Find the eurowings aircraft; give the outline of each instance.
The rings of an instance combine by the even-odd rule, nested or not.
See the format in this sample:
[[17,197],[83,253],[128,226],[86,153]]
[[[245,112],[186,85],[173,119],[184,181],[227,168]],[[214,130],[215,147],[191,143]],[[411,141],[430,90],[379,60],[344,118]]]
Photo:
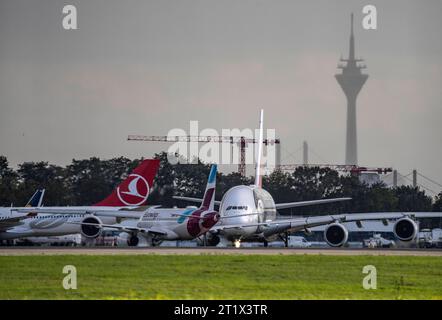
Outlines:
[[90,238],[95,238],[99,234],[87,234],[80,225],[71,223],[92,222],[111,224],[119,222],[124,218],[140,218],[141,212],[127,212],[124,214],[118,212],[123,209],[131,209],[135,210],[138,206],[145,204],[153,184],[153,181],[159,167],[159,160],[152,160],[148,159],[142,161],[138,167],[121,183],[115,189],[108,197],[92,206],[70,207],[19,208],[0,208],[0,215],[2,218],[0,226],[0,240],[7,240],[26,237],[62,235],[80,233],[84,236]]
[[[348,238],[348,231],[342,223],[354,221],[362,227],[362,221],[373,220],[381,220],[386,224],[391,220],[395,220],[393,231],[397,238],[403,241],[409,241],[415,238],[418,230],[415,218],[426,217],[441,217],[442,213],[402,213],[348,214],[317,216],[302,218],[285,219],[278,216],[277,210],[280,209],[350,200],[352,198],[340,198],[275,204],[271,194],[262,188],[261,169],[261,163],[263,139],[263,110],[261,110],[260,123],[260,134],[258,144],[258,152],[255,181],[254,185],[242,185],[233,187],[226,192],[221,200],[214,203],[220,206],[220,222],[213,227],[207,234],[207,240],[210,245],[217,245],[220,241],[227,242],[232,242],[236,247],[240,246],[241,241],[261,241],[266,246],[268,241],[276,237],[282,238],[288,247],[288,232],[304,230],[308,232],[310,228],[322,225],[327,225],[324,234],[324,238],[329,245],[335,247],[344,245]],[[200,202],[201,199],[177,196],[176,199]],[[229,216],[233,217],[227,220]]]

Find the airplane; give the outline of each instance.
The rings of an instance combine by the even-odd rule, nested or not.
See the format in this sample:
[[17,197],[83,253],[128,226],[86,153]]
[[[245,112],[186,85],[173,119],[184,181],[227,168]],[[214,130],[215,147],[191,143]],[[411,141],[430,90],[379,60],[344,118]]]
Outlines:
[[[225,193],[221,201],[215,201],[215,205],[219,205],[220,222],[210,229],[207,235],[207,244],[215,246],[222,241],[227,244],[231,241],[235,247],[240,247],[242,241],[256,241],[263,242],[266,247],[269,241],[279,237],[288,247],[288,233],[305,230],[307,234],[312,227],[323,225],[327,225],[324,234],[325,241],[332,247],[342,246],[348,241],[348,231],[342,223],[355,221],[357,225],[362,227],[362,221],[373,220],[382,220],[385,225],[390,220],[396,220],[392,230],[398,239],[404,241],[410,241],[415,238],[418,230],[415,218],[424,217],[440,217],[442,213],[404,213],[350,214],[331,215],[284,219],[277,214],[277,210],[289,208],[351,200],[349,197],[275,204],[274,200],[270,193],[262,188],[261,162],[263,139],[263,125],[264,113],[261,109],[260,122],[260,129],[256,170],[254,185],[244,185],[234,186]],[[189,197],[175,196],[175,199],[201,203],[201,199]],[[232,219],[226,220],[230,215]]]
[[146,209],[143,214],[139,219],[126,220],[119,224],[110,224],[90,222],[79,222],[83,228],[86,226],[97,231],[100,229],[114,229],[128,234],[125,238],[129,246],[137,246],[140,240],[141,235],[149,246],[156,246],[165,240],[191,240],[203,235],[215,225],[219,219],[219,213],[214,210],[214,205],[217,169],[217,165],[212,165],[209,175],[204,195],[200,207],[182,208],[160,208],[156,206]]
[[[92,206],[54,207],[35,208],[31,207],[17,208],[0,208],[0,240],[8,240],[26,237],[45,236],[51,236],[81,233],[85,238],[92,239],[98,237],[99,233],[94,233],[95,229],[89,227],[76,224],[72,224],[72,222],[89,222],[113,224],[119,222],[123,219],[128,218],[139,218],[141,213],[135,211],[139,206],[144,205],[148,197],[153,184],[153,181],[159,167],[160,161],[156,159],[148,159],[142,161],[136,169],[123,181],[117,186],[109,196]],[[124,209],[133,211],[122,214],[117,212]]]
[[[11,211],[18,208],[11,207],[9,208],[0,208],[0,230],[5,229],[11,228],[15,226],[20,225],[22,220],[26,219],[35,214],[33,213],[19,214],[15,214]],[[37,207],[41,206],[45,191],[45,189],[37,189],[23,208]]]

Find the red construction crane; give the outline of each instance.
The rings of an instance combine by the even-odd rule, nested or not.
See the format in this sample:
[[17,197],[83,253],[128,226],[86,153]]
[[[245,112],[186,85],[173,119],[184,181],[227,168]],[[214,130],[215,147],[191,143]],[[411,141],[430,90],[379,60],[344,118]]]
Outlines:
[[[169,142],[173,143],[180,142],[194,142],[209,143],[207,142],[223,143],[238,144],[240,148],[240,160],[238,166],[238,172],[243,176],[247,175],[246,174],[245,153],[245,149],[249,143],[253,144],[258,143],[257,139],[251,138],[247,138],[243,136],[155,136],[133,135],[129,135],[128,138],[129,141],[139,141],[162,142]],[[263,141],[265,145],[281,144],[279,139],[266,139]]]

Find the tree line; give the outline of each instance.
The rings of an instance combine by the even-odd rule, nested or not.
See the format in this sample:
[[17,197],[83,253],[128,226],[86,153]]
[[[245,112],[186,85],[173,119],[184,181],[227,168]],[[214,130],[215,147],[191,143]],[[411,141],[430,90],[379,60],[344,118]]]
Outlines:
[[[270,192],[276,203],[339,197],[352,197],[351,201],[331,204],[281,210],[280,214],[291,214],[295,215],[352,212],[409,211],[442,211],[442,192],[434,199],[418,187],[404,186],[390,188],[381,182],[370,186],[360,181],[356,176],[340,174],[336,171],[328,168],[310,167],[299,167],[292,172],[275,171],[267,176],[263,177],[263,188]],[[0,155],[0,206],[23,206],[38,187],[46,189],[44,206],[62,206],[91,205],[105,198],[139,163],[142,159],[132,160],[122,157],[105,160],[95,157],[88,159],[74,160],[64,167],[43,162],[26,162],[19,164],[17,169],[11,168],[6,157]],[[172,165],[168,162],[166,152],[154,155],[162,162],[156,178],[153,189],[148,199],[149,204],[168,206],[185,206],[190,204],[172,199],[174,195],[202,197],[211,165],[201,163],[195,164],[180,164]],[[221,200],[223,194],[230,188],[236,185],[253,183],[254,177],[243,177],[236,172],[225,174],[218,172],[216,194],[217,200]]]

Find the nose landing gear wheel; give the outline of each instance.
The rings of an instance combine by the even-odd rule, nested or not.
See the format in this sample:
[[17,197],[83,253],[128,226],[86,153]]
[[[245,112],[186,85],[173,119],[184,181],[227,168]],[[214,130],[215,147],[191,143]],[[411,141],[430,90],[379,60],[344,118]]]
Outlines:
[[234,243],[233,242],[235,248],[240,248],[241,244],[240,240],[238,239],[239,240],[235,240]]

